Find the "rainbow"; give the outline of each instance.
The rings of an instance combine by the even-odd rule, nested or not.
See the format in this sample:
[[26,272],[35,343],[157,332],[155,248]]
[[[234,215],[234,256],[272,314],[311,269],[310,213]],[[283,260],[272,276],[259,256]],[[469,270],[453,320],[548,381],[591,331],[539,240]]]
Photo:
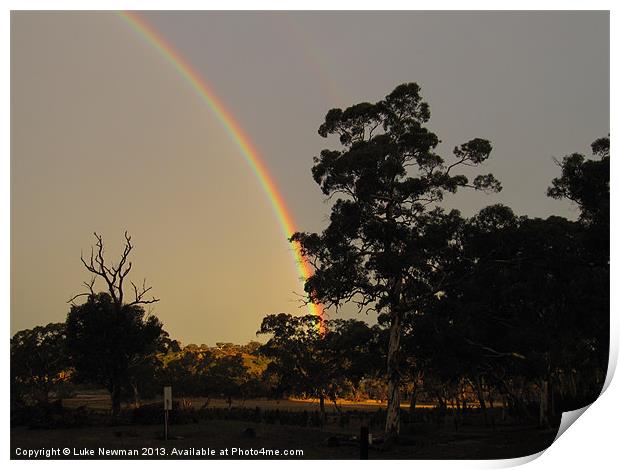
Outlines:
[[[116,13],[135,31],[159,52],[192,87],[203,101],[213,112],[238,148],[241,154],[258,180],[272,207],[283,233],[288,238],[297,231],[292,217],[261,156],[248,137],[222,102],[196,70],[159,34],[142,18],[135,12],[122,11]],[[293,243],[293,254],[296,266],[301,277],[305,281],[312,275],[313,271],[310,265],[303,255],[299,243]],[[320,320],[318,324],[322,332],[324,328],[324,312],[321,305],[309,303],[308,307],[309,313],[317,316]]]

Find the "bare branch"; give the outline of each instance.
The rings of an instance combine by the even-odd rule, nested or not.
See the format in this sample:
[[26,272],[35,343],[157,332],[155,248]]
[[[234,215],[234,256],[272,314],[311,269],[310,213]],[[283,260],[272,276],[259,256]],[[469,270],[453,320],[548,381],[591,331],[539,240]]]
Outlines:
[[527,359],[524,355],[514,352],[500,352],[495,350],[490,347],[475,342],[465,337],[465,341],[469,344],[480,348],[488,353],[487,356],[490,357],[505,357],[505,356],[518,358],[519,359]]
[[68,300],[67,303],[74,305],[73,302],[76,299],[83,296],[87,296],[91,294],[87,293],[79,293],[81,294],[77,294]]
[[[123,282],[132,269],[132,262],[128,260],[133,247],[130,236],[126,230],[124,233],[125,243],[123,252],[117,265],[112,264],[106,265],[104,254],[104,246],[103,237],[96,232],[94,234],[96,241],[95,245],[91,247],[91,251],[90,258],[87,260],[81,252],[80,259],[85,268],[94,275],[90,283],[84,283],[89,290],[88,292],[78,294],[68,301],[71,302],[79,297],[84,296],[94,295],[94,286],[96,278],[100,277],[106,282],[108,292],[112,298],[113,302],[119,307],[123,305],[124,297],[124,293]],[[145,294],[152,289],[146,286],[145,280],[140,290],[132,283],[135,295],[135,300],[128,305],[143,304],[151,304],[160,300],[153,297],[148,300],[144,298]]]
[[73,306],[73,301],[78,298],[84,296],[94,296],[95,294],[94,289],[94,285],[97,277],[93,277],[90,282],[83,282],[83,284],[87,287],[89,291],[87,292],[81,293],[74,296],[70,299],[66,303],[71,303]]
[[139,290],[135,283],[131,282],[134,292],[135,300],[127,305],[148,304],[158,302],[160,299],[153,297],[149,300],[146,300],[143,298],[145,294],[151,290],[152,286],[146,287],[146,279],[144,279],[142,287]]

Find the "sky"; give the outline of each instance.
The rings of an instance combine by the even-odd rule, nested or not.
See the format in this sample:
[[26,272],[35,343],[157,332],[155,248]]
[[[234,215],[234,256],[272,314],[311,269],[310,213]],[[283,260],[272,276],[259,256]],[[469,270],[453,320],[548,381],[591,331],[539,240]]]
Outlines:
[[[94,231],[103,234],[109,259],[115,261],[122,250],[125,229],[134,239],[132,280],[141,283],[144,276],[160,301],[152,308],[172,337],[185,343],[246,342],[253,339],[263,317],[272,312],[304,313],[299,301],[302,287],[289,245],[264,190],[215,114],[161,54],[114,12],[12,12],[11,17],[11,332],[65,319],[71,298],[90,277],[80,262],[80,252],[89,253]],[[381,99],[400,83],[418,82],[433,115],[427,126],[441,138],[440,153],[449,161],[453,147],[477,136],[491,140],[495,150],[483,169],[500,179],[505,190],[494,196],[462,192],[445,201],[469,217],[486,205],[501,202],[523,215],[546,217],[552,214],[576,218],[576,207],[545,197],[546,189],[559,170],[553,159],[574,152],[588,153],[590,142],[609,133],[609,15],[603,12],[144,12],[140,14],[205,80],[256,147],[300,230],[317,232],[326,226],[330,206],[311,177],[312,157],[337,143],[318,137],[317,130],[328,109]],[[330,318],[352,315],[346,311],[329,313]]]

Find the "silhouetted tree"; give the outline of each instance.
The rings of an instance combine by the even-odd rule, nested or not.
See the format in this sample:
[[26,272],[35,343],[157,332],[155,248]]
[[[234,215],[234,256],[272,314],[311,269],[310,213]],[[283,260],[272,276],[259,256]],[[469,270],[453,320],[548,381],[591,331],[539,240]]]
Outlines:
[[610,173],[610,137],[596,139],[591,145],[592,152],[595,158],[588,159],[582,154],[576,153],[566,156],[558,163],[562,173],[560,177],[554,178],[547,192],[549,196],[558,199],[567,199],[577,204],[580,210],[580,221],[586,229],[588,248],[592,256],[591,262],[596,262],[599,266],[608,267],[609,260],[610,228],[610,188],[609,183]]
[[244,391],[244,387],[250,379],[247,369],[244,364],[243,357],[238,353],[233,355],[225,355],[217,358],[213,363],[206,371],[204,378],[206,389],[209,394],[220,394],[226,398],[230,408],[233,398],[241,397]]
[[548,189],[547,194],[551,197],[558,199],[567,199],[578,205],[581,211],[580,220],[586,224],[609,223],[609,177],[610,141],[609,137],[598,139],[591,144],[592,154],[600,159],[586,159],[584,155],[577,153],[565,156],[559,164],[562,174],[552,180],[552,185]]
[[181,396],[197,396],[204,395],[208,396],[211,391],[207,386],[205,378],[206,372],[214,363],[216,359],[214,355],[211,351],[194,347],[196,345],[188,345],[178,351],[170,351],[161,358],[162,364],[161,373],[161,385],[174,384],[175,389],[175,393]]
[[65,323],[51,323],[47,325],[19,331],[10,340],[11,392],[20,405],[31,401],[38,402],[47,402],[51,390],[59,383],[67,379],[64,375],[69,367],[65,344]]
[[[502,188],[492,175],[478,175],[471,181],[464,175],[452,175],[454,169],[465,166],[475,167],[487,160],[493,147],[487,140],[476,138],[454,149],[455,161],[447,166],[435,151],[440,139],[423,125],[430,119],[429,105],[420,97],[420,88],[415,82],[399,86],[383,100],[376,103],[361,103],[345,109],[331,109],[319,129],[320,136],[338,135],[343,150],[323,150],[312,168],[313,176],[325,195],[336,199],[332,209],[329,226],[321,233],[295,233],[290,240],[300,244],[303,253],[314,267],[314,274],[306,281],[305,288],[311,301],[329,306],[339,306],[346,302],[356,302],[361,309],[372,308],[386,315],[390,330],[387,360],[388,387],[389,391],[386,433],[391,437],[398,435],[400,422],[400,389],[401,380],[399,352],[403,319],[417,311],[420,300],[441,290],[441,285],[433,285],[428,279],[429,273],[433,274],[434,251],[449,246],[451,238],[430,238],[424,236],[429,224],[444,217],[443,211],[434,208],[442,199],[445,191],[453,193],[463,186],[486,191],[498,191]],[[423,237],[430,243],[422,249],[419,242]]]
[[588,306],[585,314],[588,319],[588,330],[593,344],[584,351],[597,351],[597,369],[605,371],[607,367],[609,356],[610,239],[610,140],[608,136],[593,141],[591,147],[594,158],[588,159],[577,153],[567,156],[559,163],[562,173],[560,177],[554,179],[548,191],[549,196],[560,199],[565,198],[577,204],[580,210],[579,222],[583,228],[583,239],[582,262],[587,266],[580,275],[584,294],[581,300]]
[[592,389],[601,381],[596,357],[607,352],[600,336],[600,317],[607,315],[605,286],[600,284],[599,268],[591,263],[584,242],[584,233],[580,224],[554,215],[544,220],[515,216],[508,207],[497,205],[486,208],[465,222],[456,243],[460,251],[447,273],[446,288],[441,295],[432,299],[415,319],[413,329],[414,355],[417,361],[423,360],[442,384],[465,378],[476,394],[481,408],[486,415],[484,387],[489,395],[491,385],[508,397],[522,415],[527,413],[518,388],[522,382],[535,384],[539,392],[541,424],[549,424],[549,416],[565,405],[550,400],[562,381],[575,381],[576,377],[582,378],[579,392],[573,385],[570,392],[570,403],[587,403],[593,399]]
[[148,315],[140,305],[124,305],[119,308],[108,293],[90,295],[85,304],[72,306],[67,318],[67,344],[71,359],[76,371],[76,380],[95,383],[106,387],[111,396],[113,414],[119,414],[123,387],[129,383],[129,369],[138,356],[147,356],[154,352],[162,334],[162,323],[154,316]]
[[261,326],[257,334],[271,334],[271,338],[258,351],[273,360],[267,366],[266,374],[275,374],[278,378],[279,393],[284,393],[306,395],[320,399],[321,412],[324,413],[324,401],[330,380],[325,373],[325,366],[320,346],[321,334],[319,330],[320,319],[313,315],[297,316],[281,313],[276,315],[268,315],[262,321]]
[[271,334],[271,338],[258,351],[271,359],[267,367],[267,374],[277,374],[280,391],[318,398],[322,416],[325,412],[324,400],[329,398],[338,410],[337,400],[339,396],[357,386],[363,377],[373,372],[377,366],[377,355],[374,349],[375,333],[366,323],[354,320],[328,320],[323,323],[324,331],[320,328],[321,320],[314,315],[296,316],[282,313],[275,315],[268,315],[263,320],[258,334]]
[[127,373],[128,382],[128,386],[133,394],[134,406],[139,407],[141,403],[141,398],[149,398],[154,396],[161,392],[163,386],[174,382],[162,381],[163,359],[166,355],[180,350],[178,342],[169,338],[169,334],[163,330],[151,349],[151,353],[144,353],[135,355],[129,365]]
[[[125,246],[119,262],[115,265],[106,263],[104,256],[104,245],[102,237],[95,232],[96,243],[88,261],[81,255],[81,260],[87,270],[95,276],[86,284],[89,291],[75,296],[70,301],[72,305],[66,321],[67,346],[76,370],[76,379],[98,383],[107,388],[111,395],[113,414],[120,412],[122,389],[129,381],[128,370],[138,357],[151,354],[155,351],[165,335],[162,329],[162,324],[155,316],[147,315],[142,305],[158,302],[156,298],[146,299],[145,295],[151,290],[144,281],[141,288],[132,282],[134,298],[128,301],[124,291],[124,282],[132,267],[132,263],[128,259],[133,247],[130,236],[125,231]],[[97,279],[104,280],[108,292],[95,293],[94,288]],[[87,301],[81,305],[72,304],[80,296],[87,296]]]
[[[329,373],[332,377],[334,384],[339,384],[341,389],[346,392],[347,385],[353,389],[357,388],[363,379],[384,372],[385,358],[380,343],[380,326],[369,327],[367,323],[353,319],[346,320],[335,319],[324,321],[326,328],[321,339],[321,348],[326,355],[325,361],[329,363]],[[332,393],[330,397],[335,404],[336,394]]]

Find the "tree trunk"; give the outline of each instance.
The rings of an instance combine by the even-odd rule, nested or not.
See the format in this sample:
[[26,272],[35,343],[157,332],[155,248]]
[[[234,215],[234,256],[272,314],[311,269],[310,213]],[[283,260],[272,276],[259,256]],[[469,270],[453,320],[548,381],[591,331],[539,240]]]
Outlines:
[[112,414],[117,417],[120,413],[121,405],[121,387],[116,383],[112,385],[111,395],[112,407]]
[[400,429],[400,383],[399,356],[401,332],[402,332],[401,313],[397,310],[393,310],[391,318],[390,332],[387,362],[388,386],[388,401],[385,432],[387,439],[393,440],[397,439]]
[[569,371],[569,389],[571,398],[575,399],[577,395],[577,393],[576,374],[574,370]]
[[140,397],[138,388],[138,384],[134,382],[132,385],[133,392],[134,398],[134,408],[139,408],[141,405]]
[[323,393],[321,393],[319,397],[320,411],[321,426],[325,421],[325,401]]
[[549,413],[551,417],[555,417],[556,415],[556,400],[554,390],[555,388],[553,384],[553,380],[549,380],[549,391],[550,409],[550,413]]
[[549,426],[549,413],[548,390],[548,380],[543,380],[540,389],[540,402],[539,425],[545,428]]
[[417,401],[418,390],[417,383],[414,383],[410,399],[410,413],[414,412],[416,407]]
[[481,411],[482,411],[484,419],[484,425],[488,427],[488,419],[486,405],[482,387],[481,377],[476,375],[475,384],[475,388]]
[[33,391],[32,395],[37,403],[42,403],[47,404],[49,403],[49,399],[50,387],[46,382],[41,388],[32,387]]
[[340,406],[338,405],[337,401],[337,397],[335,393],[334,394],[331,390],[329,396],[339,416],[342,416],[342,410]]
[[455,430],[456,431],[458,431],[459,421],[459,420],[462,420],[461,402],[459,396],[457,391],[457,393],[454,399],[455,407],[453,407],[452,413]]
[[443,411],[444,411],[447,409],[447,405],[446,400],[442,394],[442,392],[437,392],[436,395],[437,401],[438,399],[439,409]]

